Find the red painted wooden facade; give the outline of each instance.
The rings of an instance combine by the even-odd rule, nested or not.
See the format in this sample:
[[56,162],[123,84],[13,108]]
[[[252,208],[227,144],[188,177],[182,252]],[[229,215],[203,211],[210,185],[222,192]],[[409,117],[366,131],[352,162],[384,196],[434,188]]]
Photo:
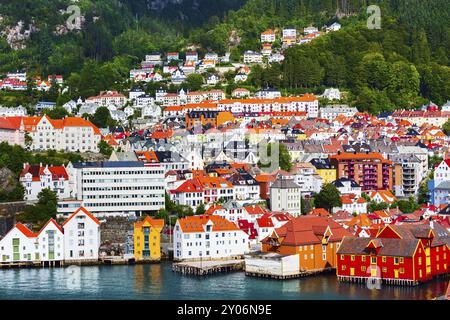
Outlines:
[[375,238],[344,237],[337,254],[337,276],[341,278],[364,278],[373,277],[398,281],[405,280],[416,283],[426,281],[438,275],[450,273],[450,233],[443,228],[437,225],[433,228],[427,225],[388,225],[381,230]]

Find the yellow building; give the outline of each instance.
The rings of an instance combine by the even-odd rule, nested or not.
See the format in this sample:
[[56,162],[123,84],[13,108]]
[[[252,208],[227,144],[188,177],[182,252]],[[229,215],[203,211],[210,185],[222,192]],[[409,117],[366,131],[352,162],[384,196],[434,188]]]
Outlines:
[[161,255],[160,238],[161,232],[164,226],[164,219],[153,219],[147,215],[144,220],[134,223],[134,254],[136,261],[145,260],[161,260]]
[[310,161],[312,165],[316,168],[316,172],[322,177],[324,185],[326,183],[330,183],[336,180],[337,178],[337,171],[335,167],[331,164],[329,159],[327,158],[315,158]]

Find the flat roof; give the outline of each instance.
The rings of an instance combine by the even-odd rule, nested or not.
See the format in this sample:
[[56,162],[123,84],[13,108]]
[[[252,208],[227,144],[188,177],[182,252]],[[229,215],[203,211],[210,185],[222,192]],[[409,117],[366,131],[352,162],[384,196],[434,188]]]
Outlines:
[[73,164],[74,169],[75,168],[106,168],[125,167],[145,167],[145,163],[138,161],[109,161],[107,162],[78,162]]

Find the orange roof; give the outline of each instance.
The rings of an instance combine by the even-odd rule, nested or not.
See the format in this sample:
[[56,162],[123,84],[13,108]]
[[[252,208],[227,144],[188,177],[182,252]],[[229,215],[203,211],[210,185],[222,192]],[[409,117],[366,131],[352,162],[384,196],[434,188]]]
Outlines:
[[385,159],[381,154],[377,152],[361,153],[347,153],[343,152],[345,153],[337,154],[330,156],[330,159],[343,160],[351,160],[372,159],[377,159],[384,162],[388,163],[392,163],[392,161],[388,160]]
[[374,211],[373,214],[381,218],[386,218],[390,217],[390,214],[386,212],[383,210],[376,210],[378,211]]
[[269,29],[261,33],[263,35],[272,35],[276,33],[271,29]]
[[150,138],[153,139],[166,139],[171,137],[173,133],[172,130],[163,131],[159,130],[158,130],[156,131],[155,131],[150,134]]
[[194,192],[203,192],[203,188],[197,178],[195,178],[186,181],[173,191],[174,193],[183,192],[191,193]]
[[33,238],[37,236],[38,235],[29,230],[26,226],[21,223],[17,223],[15,226],[16,228],[26,236],[30,238]]
[[148,222],[152,227],[157,228],[163,228],[165,223],[164,220],[165,219],[154,219],[149,216],[146,216],[143,220],[135,223],[134,226],[136,227],[140,227],[146,222]]
[[200,184],[205,188],[215,189],[226,188],[233,188],[232,184],[223,178],[221,177],[200,176],[197,178]]
[[[95,134],[101,134],[98,128],[91,122],[82,118],[78,117],[67,117],[63,119],[52,119],[46,115],[44,115],[55,129],[62,129],[65,127],[92,127]],[[11,117],[10,121],[14,121],[20,123],[21,120],[23,120],[24,127],[26,131],[34,131],[37,124],[41,121],[42,117]]]
[[301,96],[289,97],[281,97],[270,99],[249,98],[243,99],[224,99],[219,101],[219,104],[234,104],[238,103],[247,104],[270,104],[279,103],[306,102],[312,102],[317,100],[317,99],[314,95],[310,94],[305,94]]
[[321,244],[325,234],[329,234],[329,242],[340,242],[344,236],[350,236],[351,234],[341,226],[335,222],[330,218],[308,215],[303,215],[290,220],[280,228],[276,229],[273,235],[266,238],[261,242],[266,243],[270,242],[270,238],[274,236],[277,237],[281,245],[294,246],[313,244]]
[[75,216],[80,212],[84,213],[85,214],[90,218],[97,224],[100,225],[100,222],[87,210],[83,207],[81,207],[75,211],[68,219],[64,221],[62,225],[63,227]]
[[181,111],[185,108],[182,106],[169,106],[165,108],[164,111]]
[[159,160],[156,155],[154,151],[135,151],[135,153],[139,160],[144,160],[149,163],[159,162]]
[[258,174],[260,175],[256,175],[255,180],[258,182],[264,183],[267,182],[272,182],[276,180],[276,177],[269,174]]
[[206,210],[205,215],[213,215],[216,211],[225,209],[219,204],[214,204],[207,209],[209,210]]
[[209,215],[211,216],[204,215],[199,216],[191,216],[178,219],[177,223],[179,224],[181,229],[183,233],[198,232],[204,232],[204,225],[211,221],[213,225],[212,227],[212,231],[236,231],[240,230],[236,224],[221,217],[216,215]]
[[351,227],[355,226],[364,227],[369,227],[373,225],[372,221],[368,216],[367,214],[360,214],[352,219],[351,221],[344,223],[347,225]]
[[247,212],[248,214],[253,215],[262,215],[270,212],[266,209],[260,206],[256,205],[246,205],[248,206],[244,206],[244,208]]
[[317,216],[326,217],[330,216],[330,214],[326,209],[322,208],[315,208],[308,213],[309,215],[313,215]]
[[393,203],[393,202],[398,199],[388,190],[378,190],[370,193],[370,198],[372,199],[378,194],[382,198],[383,202],[385,202],[389,204]]

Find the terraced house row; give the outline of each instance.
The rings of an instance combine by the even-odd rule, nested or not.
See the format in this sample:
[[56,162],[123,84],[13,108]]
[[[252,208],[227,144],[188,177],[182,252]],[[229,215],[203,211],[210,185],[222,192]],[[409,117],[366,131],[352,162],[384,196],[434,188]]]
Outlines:
[[21,223],[17,223],[0,241],[0,264],[4,265],[19,264],[54,266],[60,266],[65,263],[73,262],[92,261],[98,261],[100,241],[100,222],[88,211],[84,208],[80,208],[67,218],[60,226],[54,219],[50,219],[38,232],[34,232]]

